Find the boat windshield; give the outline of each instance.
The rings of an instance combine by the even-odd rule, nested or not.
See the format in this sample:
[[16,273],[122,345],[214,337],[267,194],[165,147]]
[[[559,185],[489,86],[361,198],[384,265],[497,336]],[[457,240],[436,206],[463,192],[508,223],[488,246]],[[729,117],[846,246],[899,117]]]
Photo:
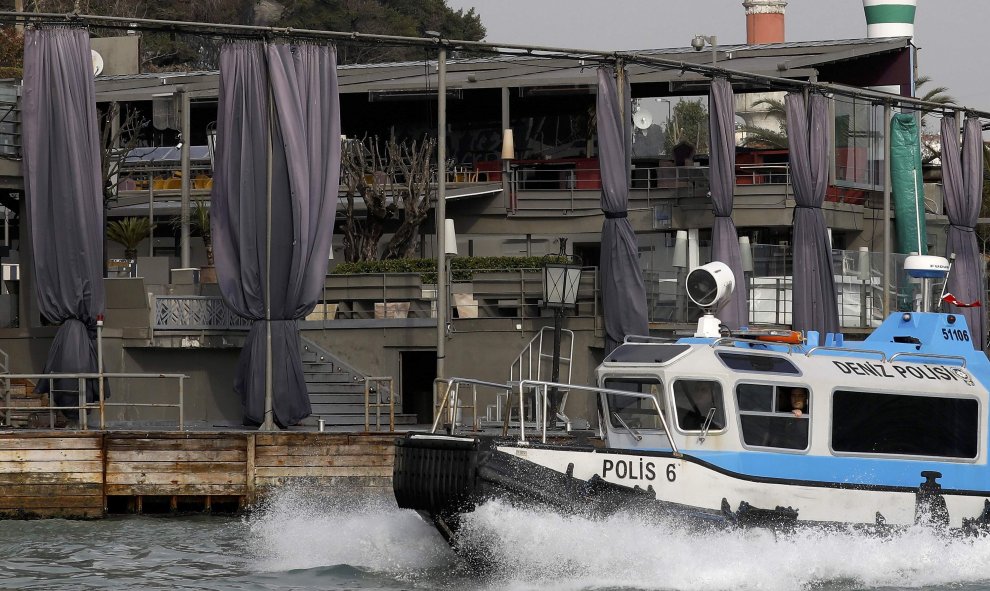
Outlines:
[[[606,401],[610,423],[613,427],[623,429],[627,428],[638,429],[663,430],[662,422],[653,401],[649,399],[629,397],[616,394],[606,394]],[[658,399],[662,390],[662,382],[656,378],[623,378],[608,378],[604,380],[603,387],[607,389],[618,390],[652,395]]]
[[719,431],[725,428],[725,416],[722,390],[721,386],[717,381],[709,380],[699,380],[679,379],[673,384],[674,403],[678,427],[683,431],[703,431],[706,427],[712,431]]

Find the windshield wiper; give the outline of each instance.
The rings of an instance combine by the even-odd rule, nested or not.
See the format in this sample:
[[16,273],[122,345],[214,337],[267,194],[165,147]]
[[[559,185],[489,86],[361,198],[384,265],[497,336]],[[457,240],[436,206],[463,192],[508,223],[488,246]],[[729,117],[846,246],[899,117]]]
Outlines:
[[612,415],[628,433],[632,435],[637,441],[641,441],[644,437],[638,433],[638,432],[627,425],[626,423],[617,412],[613,411]]

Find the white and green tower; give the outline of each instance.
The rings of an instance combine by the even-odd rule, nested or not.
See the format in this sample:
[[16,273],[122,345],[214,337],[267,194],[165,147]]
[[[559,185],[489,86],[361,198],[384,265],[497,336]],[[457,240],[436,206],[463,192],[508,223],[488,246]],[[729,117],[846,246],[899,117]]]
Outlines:
[[914,24],[917,0],[863,0],[867,26],[867,38],[900,37],[914,37]]

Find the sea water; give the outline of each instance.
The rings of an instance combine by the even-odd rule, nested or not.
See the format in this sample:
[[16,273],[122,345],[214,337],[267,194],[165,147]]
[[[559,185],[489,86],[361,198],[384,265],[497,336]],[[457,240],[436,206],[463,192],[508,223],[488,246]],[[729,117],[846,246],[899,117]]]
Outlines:
[[990,538],[946,539],[920,527],[885,538],[842,532],[803,531],[787,535],[752,529],[706,533],[681,529],[676,523],[645,522],[629,514],[599,520],[571,517],[494,502],[482,506],[464,521],[465,536],[489,549],[492,571],[477,576],[450,550],[433,528],[412,511],[399,510],[389,497],[357,494],[353,491],[284,488],[246,517],[115,517],[92,521],[0,521],[0,589],[92,590],[332,590],[569,591],[654,589],[661,590],[757,590],[761,591],[883,589],[990,590]]

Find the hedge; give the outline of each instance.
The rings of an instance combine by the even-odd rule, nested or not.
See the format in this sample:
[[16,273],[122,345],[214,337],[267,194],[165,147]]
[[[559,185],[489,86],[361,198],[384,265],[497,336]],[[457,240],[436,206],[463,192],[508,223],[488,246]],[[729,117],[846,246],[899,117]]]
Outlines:
[[[540,269],[547,263],[567,263],[572,260],[566,256],[554,255],[537,257],[455,257],[450,260],[451,275],[454,280],[467,281],[471,279],[474,271],[500,271],[526,269]],[[423,283],[436,283],[436,259],[391,259],[389,260],[363,261],[350,263],[344,262],[328,272],[332,275],[376,274],[387,273],[420,273]]]

